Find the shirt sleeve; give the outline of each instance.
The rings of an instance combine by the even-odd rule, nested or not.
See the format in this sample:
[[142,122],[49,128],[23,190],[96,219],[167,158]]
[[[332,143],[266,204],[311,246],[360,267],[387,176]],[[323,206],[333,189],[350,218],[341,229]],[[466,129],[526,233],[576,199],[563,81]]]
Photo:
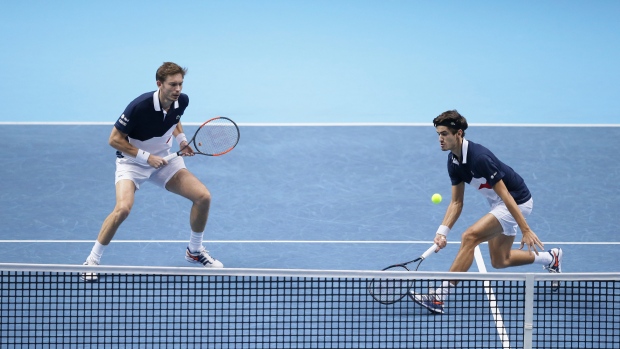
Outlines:
[[120,131],[126,134],[130,134],[134,127],[137,122],[136,118],[132,116],[134,116],[134,108],[130,105],[129,105],[115,123],[115,127]]

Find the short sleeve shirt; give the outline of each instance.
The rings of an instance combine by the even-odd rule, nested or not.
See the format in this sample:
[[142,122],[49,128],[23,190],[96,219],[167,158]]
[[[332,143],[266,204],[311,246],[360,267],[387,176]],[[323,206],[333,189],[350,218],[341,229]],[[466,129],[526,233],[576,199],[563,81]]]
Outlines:
[[463,160],[459,161],[457,157],[451,152],[449,153],[447,166],[452,185],[456,185],[462,182],[470,184],[486,198],[492,206],[502,201],[492,188],[499,180],[503,181],[511,195],[517,204],[522,204],[526,202],[531,198],[531,194],[522,177],[509,166],[500,161],[490,150],[483,146],[473,142],[464,139],[462,147],[462,156]]
[[[189,97],[182,93],[165,114],[159,102],[159,90],[143,94],[132,101],[125,109],[123,113],[115,123],[115,127],[120,131],[128,135],[128,141],[134,146],[138,148],[160,156],[168,154],[172,144],[172,133],[189,103]],[[122,158],[127,155],[117,151],[117,156]]]

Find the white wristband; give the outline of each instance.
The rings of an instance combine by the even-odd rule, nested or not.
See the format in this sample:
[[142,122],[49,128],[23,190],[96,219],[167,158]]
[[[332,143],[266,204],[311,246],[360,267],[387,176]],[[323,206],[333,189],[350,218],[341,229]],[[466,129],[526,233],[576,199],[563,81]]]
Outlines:
[[187,142],[187,139],[185,134],[184,133],[180,133],[175,137],[178,144],[180,145],[183,141]]
[[150,153],[146,151],[139,149],[136,157],[137,162],[145,164],[148,164],[148,159],[150,155]]
[[445,236],[447,236],[450,231],[450,229],[449,227],[444,225],[440,225],[436,233],[437,234]]

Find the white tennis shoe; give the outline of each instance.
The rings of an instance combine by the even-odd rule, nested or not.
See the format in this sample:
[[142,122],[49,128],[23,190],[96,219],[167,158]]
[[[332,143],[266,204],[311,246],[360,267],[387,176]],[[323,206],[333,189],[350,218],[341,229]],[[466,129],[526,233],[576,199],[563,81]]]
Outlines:
[[[98,281],[98,274],[93,272],[85,272],[80,274],[81,281],[82,280],[87,282],[91,282]],[[88,259],[82,264],[85,265],[99,265],[99,262],[95,261],[90,258],[86,258]]]
[[191,252],[188,247],[186,250],[186,257],[185,255],[186,260],[192,263],[199,263],[208,268],[223,268],[223,264],[219,261],[212,257],[207,250],[202,246],[198,252]]

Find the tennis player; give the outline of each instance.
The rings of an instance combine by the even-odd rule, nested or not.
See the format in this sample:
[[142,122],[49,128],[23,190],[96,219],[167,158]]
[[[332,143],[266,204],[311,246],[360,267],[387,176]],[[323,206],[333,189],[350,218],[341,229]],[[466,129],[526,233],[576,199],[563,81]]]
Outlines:
[[[111,241],[120,226],[128,216],[134,203],[135,192],[147,181],[190,200],[192,204],[190,215],[191,234],[189,244],[185,252],[185,258],[190,262],[213,268],[222,268],[223,264],[211,256],[203,246],[203,235],[208,218],[211,196],[205,185],[186,168],[182,157],[176,157],[167,162],[163,157],[169,154],[174,138],[182,149],[188,143],[180,120],[190,101],[186,94],[181,93],[185,74],[187,70],[174,63],[166,62],[156,72],[157,90],[143,94],[132,101],[115,123],[109,138],[109,144],[117,150],[115,181],[116,191],[116,204],[113,210],[104,221],[96,241],[84,265],[99,265],[105,249]],[[94,273],[82,273],[81,278],[86,281],[96,281],[99,277]],[[187,156],[195,155],[191,147],[186,147],[182,155]]]
[[[551,273],[561,273],[562,250],[556,247],[545,253],[543,244],[529,226],[526,219],[533,209],[533,200],[531,194],[522,177],[511,168],[502,162],[488,149],[481,145],[465,139],[465,131],[468,126],[466,119],[455,110],[443,112],[433,120],[442,151],[449,151],[447,165],[448,173],[452,183],[451,199],[442,222],[433,241],[438,245],[437,251],[446,246],[448,234],[462,212],[464,201],[465,182],[470,184],[488,200],[491,208],[489,212],[462,233],[459,251],[451,267],[449,272],[466,272],[473,264],[475,247],[484,242],[488,242],[492,266],[498,269],[536,263],[541,265]],[[444,302],[457,283],[456,281],[444,281],[440,287],[432,291],[427,295],[417,294],[411,290],[411,298],[417,303],[433,313],[443,313]],[[522,237],[520,249],[511,249],[517,233],[517,228],[521,229]],[[527,251],[522,249],[527,246]]]

